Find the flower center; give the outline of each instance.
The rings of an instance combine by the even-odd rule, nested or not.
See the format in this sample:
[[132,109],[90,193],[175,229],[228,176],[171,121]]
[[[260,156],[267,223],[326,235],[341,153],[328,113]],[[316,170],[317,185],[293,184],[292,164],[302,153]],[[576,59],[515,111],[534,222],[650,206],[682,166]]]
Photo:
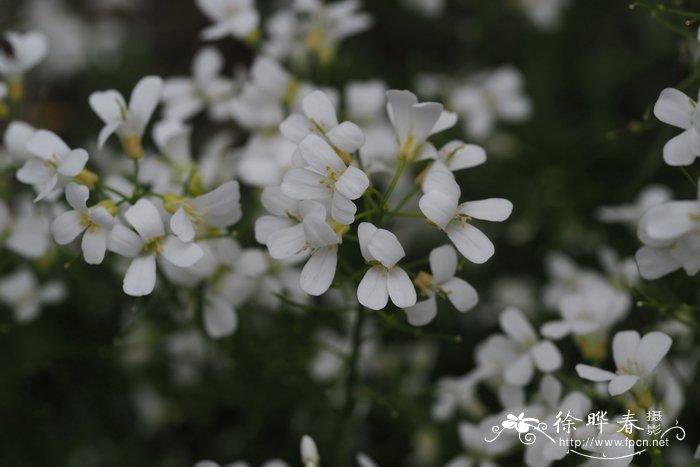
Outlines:
[[163,245],[165,237],[163,236],[156,236],[145,241],[144,243],[143,252],[152,254],[161,253],[163,249]]

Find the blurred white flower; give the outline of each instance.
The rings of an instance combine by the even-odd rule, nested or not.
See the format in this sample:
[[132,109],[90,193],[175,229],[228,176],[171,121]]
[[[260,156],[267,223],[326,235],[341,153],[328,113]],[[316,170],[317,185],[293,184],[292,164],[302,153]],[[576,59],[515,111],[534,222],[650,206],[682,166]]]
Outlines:
[[4,50],[0,50],[0,75],[5,76],[8,86],[8,93],[11,100],[18,101],[22,99],[24,95],[24,86],[23,82],[24,74],[35,66],[47,56],[48,46],[48,42],[45,35],[41,32],[33,31],[22,33],[8,31],[4,33],[4,38],[10,46],[10,52]]
[[51,305],[61,302],[67,293],[63,284],[57,281],[50,281],[42,285],[39,284],[34,274],[29,269],[21,269],[0,279],[0,300],[13,309],[15,321],[21,324],[27,323],[37,318],[43,305]]
[[504,66],[492,71],[483,72],[470,79],[464,84],[453,89],[448,99],[450,107],[456,111],[465,121],[465,130],[470,137],[477,140],[482,140],[489,137],[498,119],[508,122],[519,122],[528,118],[531,111],[531,104],[529,99],[523,92],[523,77],[518,70],[510,66]]
[[260,18],[256,8],[254,0],[196,0],[197,5],[205,16],[215,24],[204,29],[201,33],[202,40],[217,40],[230,35],[240,39],[251,39],[251,37],[257,30]]
[[677,166],[691,165],[700,152],[700,109],[698,109],[695,101],[679,90],[671,88],[666,88],[661,92],[653,110],[656,117],[664,123],[680,128],[684,131],[667,142],[663,149],[663,158],[668,165]]
[[21,182],[33,185],[38,193],[35,202],[44,199],[56,188],[62,186],[73,177],[76,177],[82,173],[89,156],[85,149],[77,149],[71,150],[63,140],[52,132],[44,130],[37,130],[27,142],[26,147],[33,157],[28,159],[17,173],[17,177]]
[[304,467],[320,467],[320,458],[317,447],[313,439],[309,435],[304,435],[301,440],[300,450],[302,462]]
[[671,200],[672,198],[672,193],[670,189],[664,186],[656,185],[650,185],[642,190],[632,204],[617,206],[605,206],[599,207],[596,211],[596,216],[600,221],[613,223],[618,222],[624,223],[636,229],[638,222],[647,210]]

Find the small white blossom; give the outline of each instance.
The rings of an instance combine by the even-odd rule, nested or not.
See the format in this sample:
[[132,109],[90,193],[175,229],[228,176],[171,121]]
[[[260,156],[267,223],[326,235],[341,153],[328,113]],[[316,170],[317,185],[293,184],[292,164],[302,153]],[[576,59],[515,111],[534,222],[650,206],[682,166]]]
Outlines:
[[214,24],[208,27],[202,31],[201,36],[202,40],[217,40],[230,35],[237,38],[246,39],[257,30],[260,18],[255,6],[254,0],[196,0],[197,5],[200,9]]
[[22,269],[0,279],[0,300],[13,309],[15,320],[19,323],[24,324],[36,319],[41,311],[42,305],[49,305],[58,303],[63,300],[66,294],[65,286],[57,281],[51,281],[39,286],[34,274],[29,269]]
[[90,95],[89,102],[92,109],[105,124],[100,133],[98,140],[98,147],[102,147],[110,136],[116,132],[121,141],[127,156],[134,159],[140,159],[143,155],[142,138],[146,127],[160,99],[163,83],[161,78],[154,76],[148,76],[141,79],[133,89],[128,106],[122,94],[115,90],[95,92]]
[[151,202],[145,199],[141,199],[125,212],[126,219],[135,228],[136,232],[120,224],[116,224],[112,230],[109,238],[108,249],[113,252],[132,259],[124,278],[123,287],[125,293],[132,296],[141,296],[150,294],[154,290],[156,279],[156,256],[160,256],[174,265],[183,268],[190,267],[202,258],[203,254],[202,249],[196,244],[183,242],[173,235],[166,235],[163,224],[157,209]]
[[464,312],[473,308],[478,303],[478,295],[475,289],[464,280],[455,276],[457,271],[458,261],[457,253],[451,245],[444,245],[432,250],[429,257],[431,275],[421,271],[414,282],[424,296],[429,297],[411,307],[405,309],[409,323],[415,326],[421,326],[431,322],[437,313],[436,294],[448,299],[458,311]]
[[79,235],[84,232],[81,245],[85,261],[90,264],[100,264],[104,258],[109,233],[114,225],[114,218],[108,209],[109,205],[98,205],[88,208],[87,203],[89,196],[89,189],[85,186],[72,183],[66,187],[66,200],[73,209],[60,215],[52,222],[51,231],[57,243],[61,245],[65,245],[71,242]]
[[38,192],[35,202],[44,199],[56,188],[65,184],[70,178],[78,176],[82,172],[89,157],[87,152],[83,149],[77,149],[71,150],[63,140],[52,132],[44,130],[38,130],[29,139],[26,146],[28,151],[35,157],[28,159],[17,173],[17,177],[21,182],[33,185]]
[[608,388],[610,395],[615,396],[625,393],[640,383],[647,385],[653,372],[668,352],[672,344],[672,339],[666,334],[656,331],[645,334],[641,339],[639,333],[635,331],[623,331],[616,334],[612,341],[613,355],[617,369],[616,373],[583,364],[576,365],[576,371],[581,378],[597,382],[609,382]]
[[449,170],[431,170],[426,177],[423,186],[424,195],[419,200],[420,209],[429,220],[446,233],[457,249],[463,256],[474,263],[481,264],[487,261],[494,253],[494,247],[492,243],[481,231],[471,224],[471,220],[475,219],[499,222],[507,219],[512,211],[512,203],[506,199],[495,198],[459,203],[461,191],[452,174]]
[[357,294],[358,301],[365,307],[375,310],[380,310],[387,306],[389,298],[398,308],[406,308],[416,304],[416,293],[412,283],[406,272],[395,264],[406,255],[403,248],[394,234],[384,229],[378,229],[370,223],[364,222],[358,226],[358,234],[362,256],[371,266],[358,285]]
[[690,165],[700,153],[700,112],[695,101],[679,90],[671,88],[666,88],[661,93],[654,107],[654,115],[663,122],[681,129],[684,131],[667,142],[663,149],[663,158],[668,165],[677,166],[683,166]]

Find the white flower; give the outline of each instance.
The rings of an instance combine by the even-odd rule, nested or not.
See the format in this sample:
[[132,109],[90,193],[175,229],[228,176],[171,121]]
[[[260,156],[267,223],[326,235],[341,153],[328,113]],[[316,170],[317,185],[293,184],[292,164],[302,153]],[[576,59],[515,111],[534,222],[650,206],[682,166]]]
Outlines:
[[163,83],[161,78],[154,76],[146,76],[137,83],[131,94],[128,107],[123,96],[116,90],[101,91],[92,93],[89,98],[90,106],[105,124],[100,133],[98,140],[98,147],[102,147],[108,138],[115,132],[117,133],[127,156],[134,159],[140,159],[143,155],[143,149],[141,139],[148,123],[160,99]]
[[385,93],[388,99],[387,108],[388,114],[397,136],[399,148],[399,159],[410,161],[416,159],[428,137],[453,126],[458,118],[454,113],[444,112],[441,104],[433,102],[418,103],[417,97],[411,92],[404,90],[390,90]]
[[358,285],[357,294],[358,301],[365,307],[375,310],[380,310],[387,306],[389,298],[398,308],[406,308],[416,304],[416,293],[412,283],[406,272],[395,264],[406,255],[403,248],[394,234],[384,229],[379,229],[367,222],[362,222],[358,228],[358,236],[362,255],[366,262],[371,266]]
[[202,249],[196,244],[183,242],[173,235],[165,235],[164,226],[157,209],[151,202],[145,199],[141,199],[125,212],[125,217],[138,233],[120,224],[116,224],[112,230],[109,238],[108,249],[113,252],[132,259],[123,281],[123,289],[126,294],[133,296],[141,296],[150,294],[154,289],[156,278],[156,255],[160,256],[174,265],[183,268],[190,267],[202,258],[203,254]]
[[320,467],[320,458],[317,447],[313,439],[307,435],[304,435],[301,440],[301,444],[300,448],[303,467]]
[[477,219],[498,222],[506,220],[510,216],[513,207],[510,201],[499,198],[495,198],[459,203],[461,191],[452,174],[447,170],[440,170],[434,169],[429,172],[423,184],[424,195],[419,200],[420,209],[426,217],[439,228],[444,231],[462,255],[474,263],[481,264],[487,261],[494,253],[494,247],[491,241],[478,229],[469,222],[473,219]]
[[621,331],[614,336],[612,344],[614,360],[617,368],[616,373],[583,364],[576,365],[576,371],[581,378],[597,382],[609,381],[608,391],[613,397],[627,392],[640,382],[645,385],[655,369],[668,352],[672,344],[672,339],[666,334],[656,331],[645,334],[641,339],[639,333],[635,331]]
[[299,144],[299,152],[307,166],[305,168],[293,169],[285,174],[281,187],[282,191],[288,196],[299,200],[326,199],[331,199],[331,214],[334,220],[342,224],[352,224],[357,207],[352,201],[362,196],[369,185],[369,180],[366,174],[358,168],[351,166],[347,166],[327,142],[318,135],[310,134]]
[[177,237],[184,242],[190,242],[194,240],[196,232],[212,228],[223,228],[231,226],[240,220],[242,213],[240,202],[239,184],[235,181],[229,181],[209,193],[189,199],[183,196],[170,193],[164,195],[164,207],[173,215],[170,221],[170,228]]
[[202,31],[201,36],[202,40],[216,40],[230,35],[237,38],[243,39],[247,39],[257,30],[260,19],[253,0],[197,0],[196,2],[202,13],[215,23]]
[[6,237],[7,239],[5,245],[9,250],[26,258],[33,259],[37,259],[43,256],[47,251],[50,245],[50,233],[49,220],[38,212],[33,204],[28,200],[23,200],[18,206],[16,218],[12,221],[9,211],[4,204],[0,201],[0,241]]
[[693,200],[687,201],[672,201],[654,207],[648,210],[640,220],[637,233],[644,246],[638,250],[635,256],[642,277],[646,279],[656,279],[672,272],[682,267],[688,275],[695,275],[700,269],[700,234],[698,230],[700,226],[700,202]]
[[33,157],[32,153],[27,148],[27,144],[36,131],[34,127],[22,121],[12,121],[7,128],[3,139],[7,153],[14,162],[23,162]]
[[28,151],[34,156],[26,161],[23,166],[17,173],[17,177],[21,182],[33,185],[38,192],[35,202],[47,197],[59,184],[59,180],[63,184],[69,177],[76,177],[81,174],[89,157],[87,152],[83,149],[71,150],[62,139],[52,132],[38,129],[28,141],[26,146]]
[[455,276],[458,263],[457,253],[451,245],[444,245],[432,250],[429,257],[431,275],[421,271],[414,282],[424,296],[429,297],[425,300],[417,303],[413,306],[405,309],[409,323],[415,326],[422,326],[432,321],[437,311],[435,296],[439,295],[449,299],[455,308],[462,312],[472,309],[478,303],[478,296],[476,290],[464,280]]
[[700,109],[698,109],[695,101],[680,91],[672,88],[666,88],[661,93],[654,107],[654,115],[663,122],[685,130],[667,142],[663,149],[663,158],[668,165],[677,166],[691,165],[700,152]]
[[37,318],[41,310],[42,305],[46,305],[55,304],[63,300],[66,294],[65,286],[57,281],[52,281],[40,286],[37,282],[35,275],[28,269],[22,269],[10,275],[0,279],[0,300],[14,309],[15,320],[19,323],[27,323]]
[[558,309],[563,319],[548,322],[543,325],[541,331],[544,336],[554,339],[559,339],[570,334],[577,336],[585,336],[589,334],[605,334],[616,323],[623,319],[629,310],[631,303],[629,295],[616,289],[610,284],[599,278],[594,279],[592,277],[582,283],[579,290],[567,294],[558,301]]
[[521,73],[513,67],[505,66],[495,70],[482,73],[474,77],[468,83],[454,89],[449,98],[451,107],[465,119],[465,130],[470,137],[478,140],[482,140],[490,135],[498,119],[508,122],[515,122],[524,120],[529,116],[531,109],[531,104],[529,100],[522,92],[523,80]]
[[499,322],[502,329],[516,346],[516,356],[505,368],[503,375],[506,382],[518,386],[524,386],[531,381],[534,368],[547,373],[555,371],[561,367],[562,359],[560,352],[551,341],[538,339],[535,331],[521,311],[511,307],[503,311],[499,317]]
[[636,228],[639,221],[645,212],[651,208],[672,200],[672,193],[670,189],[664,186],[656,185],[650,185],[642,190],[633,204],[618,206],[605,206],[601,207],[596,210],[596,217],[603,222],[622,222]]
[[85,260],[88,264],[100,264],[104,258],[109,233],[114,225],[114,218],[108,209],[109,205],[98,205],[88,208],[86,203],[89,197],[89,189],[85,186],[72,183],[66,187],[66,200],[73,209],[60,215],[52,222],[51,231],[57,243],[61,245],[65,245],[73,241],[79,234],[84,232],[81,246]]
[[302,101],[302,107],[304,114],[292,114],[280,124],[280,131],[282,135],[291,141],[298,144],[310,134],[317,134],[325,138],[336,150],[341,151],[340,155],[347,163],[350,159],[350,154],[359,149],[365,143],[365,137],[361,129],[354,123],[347,121],[339,123],[333,103],[323,91],[317,90],[306,95]]
[[0,49],[0,75],[4,75],[8,81],[9,95],[11,100],[17,101],[22,99],[24,93],[22,80],[24,74],[39,63],[46,56],[48,47],[47,40],[44,34],[34,31],[30,31],[23,34],[15,32],[9,31],[4,34],[4,37],[11,49],[10,53]]
[[234,91],[234,82],[229,78],[220,76],[224,63],[221,53],[215,47],[204,47],[195,55],[192,66],[192,77],[176,77],[167,79],[164,83],[162,93],[162,99],[164,103],[164,115],[168,118],[182,120],[189,119],[208,106],[209,116],[214,121],[224,120],[228,113],[228,102]]

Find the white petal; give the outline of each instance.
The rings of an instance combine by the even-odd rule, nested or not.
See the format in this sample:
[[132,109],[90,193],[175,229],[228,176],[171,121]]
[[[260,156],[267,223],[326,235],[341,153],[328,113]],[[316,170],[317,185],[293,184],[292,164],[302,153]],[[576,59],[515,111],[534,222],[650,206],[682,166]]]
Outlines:
[[126,294],[132,296],[142,296],[150,294],[154,289],[156,278],[156,264],[155,255],[149,254],[134,258],[128,268],[123,281],[123,289]]
[[256,219],[255,224],[255,238],[257,242],[262,244],[267,245],[270,235],[280,230],[285,229],[294,225],[294,223],[291,219],[268,215]]
[[307,293],[311,295],[318,296],[326,292],[334,279],[337,261],[337,245],[332,245],[316,250],[306,263],[301,273],[300,282],[301,288]]
[[437,304],[434,296],[428,297],[428,299],[418,302],[413,306],[403,308],[407,316],[407,321],[414,326],[424,326],[431,322],[437,314]]
[[653,110],[655,116],[663,122],[686,130],[691,124],[691,116],[695,106],[692,100],[686,95],[680,91],[672,88],[666,88],[661,92]]
[[609,392],[611,396],[616,396],[624,393],[631,389],[635,385],[639,379],[639,377],[635,375],[616,375],[610,382],[608,388]]
[[51,231],[56,241],[60,245],[65,245],[73,241],[85,228],[85,226],[80,225],[81,215],[78,211],[72,210],[59,215],[51,224]]
[[104,258],[107,245],[108,233],[104,228],[99,228],[93,231],[87,230],[83,236],[81,247],[85,261],[89,264],[100,264]]
[[[449,169],[453,171],[474,167],[486,162],[486,151],[480,146],[472,144],[464,144],[459,141],[460,146],[452,152],[448,153],[448,159],[444,161]],[[445,150],[444,147],[441,152]]]
[[186,243],[174,236],[168,236],[164,241],[161,254],[166,260],[179,267],[185,268],[193,265],[203,257],[203,250],[196,243]]
[[375,259],[372,255],[368,248],[368,246],[372,238],[378,229],[372,224],[367,222],[362,222],[358,227],[358,236],[361,252],[362,255],[366,262],[371,261]]
[[341,243],[341,239],[334,231],[326,221],[316,216],[309,216],[304,218],[303,223],[302,223],[307,243],[313,248],[318,248],[330,245]]
[[691,127],[668,141],[664,146],[663,151],[663,156],[664,160],[668,165],[675,166],[684,166],[692,164],[696,157],[693,150],[693,134],[696,130],[692,127]]
[[223,298],[216,296],[207,296],[204,311],[204,326],[208,335],[213,338],[221,338],[232,334],[235,330],[237,326],[237,317],[232,305],[226,302]]
[[550,341],[545,340],[532,347],[530,351],[536,366],[540,371],[547,372],[557,371],[562,365],[562,356],[557,347]]
[[100,118],[105,124],[109,124],[122,121],[122,111],[126,112],[126,103],[123,97],[119,92],[112,90],[97,92],[92,93],[89,98],[89,103],[92,109]]
[[528,384],[532,378],[534,370],[533,363],[529,354],[525,353],[507,366],[504,373],[504,380],[509,384],[517,386],[523,386]]
[[476,290],[466,281],[460,278],[453,277],[440,285],[441,289],[448,294],[447,297],[456,309],[461,312],[465,312],[476,306],[478,302],[478,295]]
[[89,197],[89,189],[84,185],[73,183],[67,185],[65,192],[66,198],[69,205],[75,210],[81,212],[87,211],[87,207],[86,204]]
[[121,126],[123,122],[119,121],[115,121],[107,124],[102,128],[99,134],[98,139],[98,149],[101,149],[112,134]]
[[526,345],[531,344],[537,341],[537,337],[534,329],[523,313],[519,310],[513,307],[509,307],[502,312],[499,317],[499,322],[502,329],[510,338],[522,345]]
[[301,200],[330,198],[333,190],[326,185],[325,177],[306,169],[291,169],[285,173],[281,186],[282,192],[289,197]]
[[379,310],[385,308],[388,302],[389,295],[387,285],[387,273],[386,269],[380,266],[374,266],[368,270],[358,285],[357,294],[357,298],[360,304],[370,309]]
[[696,201],[675,201],[652,207],[644,214],[646,230],[646,234],[653,239],[662,241],[675,239],[696,228],[700,225],[696,219],[700,217],[700,204]]
[[84,168],[89,156],[87,152],[83,149],[75,149],[67,154],[60,164],[57,170],[60,174],[71,177],[78,176]]
[[135,257],[143,249],[144,245],[142,238],[130,229],[120,224],[116,224],[109,234],[108,243],[108,249],[113,252],[122,256],[131,257]]
[[276,259],[285,259],[300,252],[305,246],[306,239],[303,225],[297,223],[297,225],[279,230],[270,234],[267,239],[267,245],[271,256]]
[[335,189],[344,196],[350,200],[354,200],[362,196],[368,187],[369,185],[369,180],[366,174],[361,170],[355,167],[351,166],[348,167],[335,184]]
[[680,263],[673,257],[668,249],[662,248],[656,248],[645,246],[636,251],[635,258],[639,268],[640,274],[644,279],[651,280],[657,279],[666,275],[680,268]]
[[566,321],[552,321],[547,323],[546,323],[541,327],[540,332],[543,336],[552,339],[560,339],[567,335],[571,333],[571,328]]
[[266,187],[263,191],[261,197],[261,203],[270,214],[283,217],[296,213],[298,205],[298,200],[286,196],[279,187]]
[[154,76],[148,76],[141,79],[137,84],[131,94],[129,105],[129,109],[130,117],[134,118],[137,125],[138,136],[142,136],[144,128],[150,119],[160,99],[163,83],[161,78]]
[[4,143],[8,153],[15,159],[25,160],[32,156],[26,147],[27,143],[36,130],[30,125],[21,121],[12,121],[7,127],[4,137]]
[[395,267],[388,271],[387,284],[388,293],[393,303],[400,308],[405,308],[415,305],[417,299],[415,289],[411,280],[407,274],[402,268]]
[[448,236],[460,253],[467,259],[477,264],[483,264],[494,254],[495,250],[493,244],[480,230],[468,223],[452,222],[445,231]]
[[37,130],[27,143],[27,148],[32,154],[45,160],[51,159],[56,155],[60,157],[64,156],[70,152],[70,149],[62,139],[52,132],[44,130]]
[[636,352],[639,346],[640,336],[637,331],[623,331],[615,334],[612,343],[612,348],[614,360],[618,368],[624,367],[628,366],[629,362],[634,361]]
[[338,125],[338,122],[335,109],[332,103],[326,94],[322,91],[316,90],[306,95],[302,101],[302,107],[305,114],[308,118],[313,120],[326,131],[328,131]]
[[451,245],[447,244],[433,249],[430,254],[429,257],[430,268],[432,273],[434,282],[437,284],[441,284],[453,278],[456,274],[458,262],[457,254],[454,248]]
[[357,209],[356,205],[349,199],[338,192],[334,192],[332,200],[331,213],[333,220],[340,224],[349,225],[353,223],[355,214]]
[[195,230],[191,219],[185,211],[183,207],[180,207],[170,219],[170,228],[177,237],[184,242],[191,242],[195,236]]
[[440,191],[430,191],[422,196],[419,201],[419,207],[422,213],[432,222],[440,228],[444,230],[457,213],[457,200],[447,194]]
[[342,151],[351,154],[358,150],[364,145],[366,140],[363,131],[355,124],[351,122],[344,122],[327,132],[326,135],[333,145]]
[[299,145],[299,151],[306,163],[319,173],[327,173],[328,167],[332,168],[339,173],[346,169],[346,165],[328,143],[322,138],[315,134],[309,134]]
[[240,189],[238,181],[229,181],[224,183],[215,189],[203,195],[197,197],[192,200],[192,204],[200,212],[206,215],[222,215],[227,213],[240,207]]
[[575,368],[579,377],[592,381],[597,382],[609,381],[613,379],[616,375],[614,373],[584,364],[577,364]]
[[388,101],[387,108],[391,122],[396,130],[399,141],[402,143],[406,141],[410,135],[412,123],[412,106],[417,103],[417,98],[413,93],[403,90],[388,90],[386,94]]
[[142,198],[127,210],[124,215],[131,225],[132,225],[142,238],[146,240],[161,236],[165,233],[163,224],[157,209],[152,203],[146,199]]
[[[427,137],[436,132],[441,131],[445,128],[439,127],[437,124],[443,113],[443,108],[442,104],[431,102],[424,102],[413,105],[412,118],[413,117],[411,134],[415,139],[417,143],[422,143]],[[451,117],[448,115],[441,124],[450,124]],[[456,122],[456,114],[454,116]],[[437,128],[435,132],[433,128]]]
[[487,199],[462,203],[459,208],[459,212],[465,215],[478,219],[498,222],[506,220],[511,214],[513,207],[512,203],[506,199],[498,198],[490,198],[492,199]]
[[636,356],[637,362],[643,369],[646,375],[650,375],[658,365],[668,352],[672,344],[672,339],[665,333],[656,331],[645,334],[640,341]]
[[433,127],[430,131],[430,135],[432,135],[441,132],[454,126],[458,120],[458,116],[456,113],[447,111],[442,111],[439,117]]
[[370,254],[387,268],[393,267],[399,260],[405,256],[405,252],[398,239],[392,232],[384,229],[378,229],[372,237],[367,247]]
[[307,136],[313,132],[314,128],[307,118],[299,114],[290,114],[279,126],[280,133],[286,138],[291,141],[298,144]]

